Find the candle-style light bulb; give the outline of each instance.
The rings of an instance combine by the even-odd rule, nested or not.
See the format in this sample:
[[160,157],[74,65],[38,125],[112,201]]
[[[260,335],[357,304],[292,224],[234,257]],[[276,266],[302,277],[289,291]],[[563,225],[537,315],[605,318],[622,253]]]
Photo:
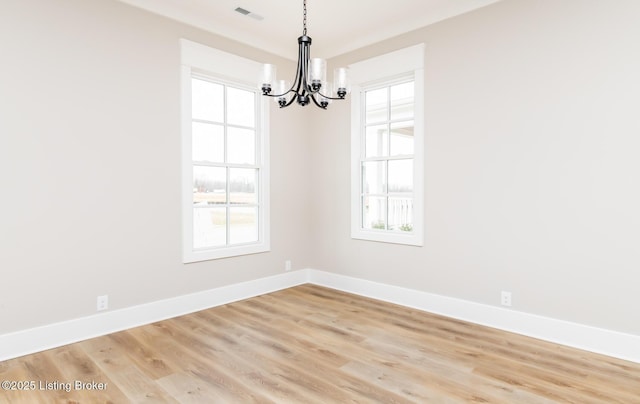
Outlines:
[[260,88],[265,96],[271,93],[272,89],[276,82],[276,73],[277,69],[275,65],[271,64],[264,64],[261,72],[259,82]]
[[318,91],[322,87],[322,83],[326,82],[326,60],[319,58],[312,58],[310,62],[309,79],[309,83],[314,91]]
[[288,81],[284,80],[279,80],[276,82],[275,89],[275,94],[273,95],[280,95],[274,99],[282,107],[287,103],[287,99],[286,96],[290,88],[290,84]]
[[348,68],[341,67],[334,70],[334,88],[339,98],[344,98],[350,91],[350,85],[348,75]]

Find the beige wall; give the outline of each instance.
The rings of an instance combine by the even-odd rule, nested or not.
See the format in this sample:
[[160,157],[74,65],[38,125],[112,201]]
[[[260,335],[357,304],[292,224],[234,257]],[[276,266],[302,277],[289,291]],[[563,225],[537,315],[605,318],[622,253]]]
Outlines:
[[506,0],[493,5],[331,60],[333,65],[344,65],[421,42],[426,43],[425,244],[423,248],[350,240],[349,181],[349,105],[332,104],[331,119],[317,120],[318,133],[313,139],[313,202],[314,268],[497,306],[501,289],[513,292],[513,309],[640,335],[638,316],[640,275],[640,74],[640,2],[633,0]]
[[109,294],[110,308],[116,309],[281,273],[286,259],[292,260],[294,269],[307,265],[309,245],[305,230],[309,228],[307,177],[301,169],[309,157],[309,145],[300,128],[305,124],[301,111],[273,111],[271,118],[271,196],[272,212],[271,253],[185,265],[181,263],[180,187],[179,38],[186,38],[262,62],[275,60],[283,70],[293,69],[293,63],[111,0],[13,0],[0,2],[0,193],[0,334],[96,313],[96,295]]
[[637,318],[640,251],[639,123],[637,111],[640,99],[639,2],[632,0],[508,0],[334,59],[332,65],[342,65],[425,41],[426,45],[426,240],[423,248],[350,240],[349,193],[349,103],[335,102],[328,111],[271,108],[271,253],[185,265],[181,264],[180,227],[179,38],[185,38],[259,61],[277,61],[281,70],[292,70],[292,64],[265,53],[110,0],[23,0],[0,2],[0,183],[2,195],[0,222],[0,334],[93,314],[96,295],[109,294],[113,310],[280,273],[289,258],[295,268],[309,267],[487,304],[498,304],[500,290],[512,291],[515,310],[640,334]]

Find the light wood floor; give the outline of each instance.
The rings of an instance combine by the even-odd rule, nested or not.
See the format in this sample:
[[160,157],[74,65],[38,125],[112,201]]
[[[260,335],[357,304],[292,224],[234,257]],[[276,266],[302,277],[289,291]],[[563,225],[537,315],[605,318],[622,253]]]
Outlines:
[[[640,365],[590,353],[316,286],[304,285],[274,293],[0,363],[0,380],[37,382],[36,391],[0,391],[0,402],[7,403],[259,403],[460,403],[471,402],[514,403],[640,403]],[[105,390],[75,390],[75,385],[66,393],[64,383],[76,381],[106,383]],[[40,382],[49,383],[53,390],[41,390]]]

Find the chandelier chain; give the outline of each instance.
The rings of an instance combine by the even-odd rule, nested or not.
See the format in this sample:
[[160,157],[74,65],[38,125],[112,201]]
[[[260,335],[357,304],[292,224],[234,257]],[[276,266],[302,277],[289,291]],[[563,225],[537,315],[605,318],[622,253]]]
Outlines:
[[307,36],[307,26],[306,28],[307,22],[307,11],[306,0],[303,0],[303,35]]

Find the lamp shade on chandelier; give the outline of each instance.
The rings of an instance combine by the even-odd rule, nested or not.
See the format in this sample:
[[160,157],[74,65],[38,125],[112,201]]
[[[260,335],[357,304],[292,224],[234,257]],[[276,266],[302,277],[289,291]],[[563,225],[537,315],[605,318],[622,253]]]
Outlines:
[[310,51],[312,40],[307,34],[306,21],[307,12],[306,7],[306,0],[303,0],[303,33],[298,39],[299,50],[296,74],[293,84],[285,80],[276,80],[276,66],[272,64],[264,64],[260,79],[260,87],[264,96],[274,97],[276,102],[283,108],[289,106],[295,101],[302,106],[312,103],[325,110],[331,101],[344,99],[350,91],[348,76],[348,69],[343,67],[335,69],[333,84],[327,81],[326,60],[319,58],[311,58]]

